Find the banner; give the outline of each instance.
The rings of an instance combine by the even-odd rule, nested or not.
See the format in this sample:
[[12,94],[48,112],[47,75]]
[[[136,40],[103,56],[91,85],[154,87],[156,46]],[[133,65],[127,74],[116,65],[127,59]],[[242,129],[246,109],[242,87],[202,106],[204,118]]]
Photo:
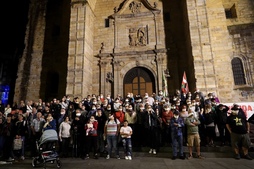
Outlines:
[[221,104],[225,105],[229,107],[229,111],[230,113],[232,106],[233,108],[233,104],[236,104],[240,106],[245,113],[245,114],[247,117],[248,120],[254,113],[254,102],[238,102],[236,103],[223,103]]
[[189,91],[189,89],[186,75],[185,70],[183,76],[181,87],[182,94],[183,93],[187,94]]
[[164,71],[162,71],[163,75],[162,73],[163,87],[163,96],[166,97],[168,96],[168,90],[167,87],[168,89],[167,83],[167,79],[166,79]]

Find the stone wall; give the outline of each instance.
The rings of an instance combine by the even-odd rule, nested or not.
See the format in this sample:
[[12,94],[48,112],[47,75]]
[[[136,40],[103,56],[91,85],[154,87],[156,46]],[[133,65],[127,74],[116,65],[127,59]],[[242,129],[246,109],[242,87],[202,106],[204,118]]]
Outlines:
[[84,3],[80,2],[76,3],[74,0],[71,7],[70,30],[69,50],[68,63],[68,68],[67,83],[66,94],[73,96],[78,96],[82,98],[92,91],[92,86],[94,75],[92,70],[93,60],[93,50],[94,28],[94,14],[92,9],[89,3]]
[[[206,1],[199,0],[197,1],[187,1],[188,12],[190,24],[191,41],[192,45],[192,51],[194,59],[195,70],[195,74],[197,81],[197,87],[206,93],[211,92],[215,92],[219,97],[222,102],[234,102],[240,99],[240,98],[237,92],[233,90],[234,88],[234,83],[232,69],[231,64],[232,54],[233,56],[232,42],[227,28],[228,26],[228,21],[225,15],[225,1],[218,0],[214,0]],[[249,3],[244,3],[240,5],[246,5]],[[245,15],[249,15],[248,13]]]

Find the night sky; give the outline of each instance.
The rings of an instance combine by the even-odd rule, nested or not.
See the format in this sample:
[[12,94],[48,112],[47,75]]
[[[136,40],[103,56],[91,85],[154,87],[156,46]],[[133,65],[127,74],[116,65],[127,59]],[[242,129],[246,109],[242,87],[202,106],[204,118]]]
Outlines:
[[[13,55],[17,50],[21,51],[24,47],[24,41],[25,31],[27,20],[27,16],[28,6],[29,0],[7,0],[9,1],[4,1],[1,3],[2,7],[1,13],[2,12],[1,18],[2,22],[2,37],[1,54],[1,58],[11,55]],[[7,9],[2,9],[5,8]]]

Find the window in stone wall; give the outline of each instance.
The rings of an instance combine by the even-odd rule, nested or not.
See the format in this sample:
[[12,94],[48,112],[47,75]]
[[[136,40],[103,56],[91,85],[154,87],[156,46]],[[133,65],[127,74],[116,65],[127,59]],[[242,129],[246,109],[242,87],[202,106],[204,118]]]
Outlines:
[[246,84],[245,75],[242,62],[241,59],[236,57],[237,58],[232,59],[232,61],[231,61],[233,73],[235,85],[242,85]]
[[235,3],[231,8],[227,9],[225,9],[225,14],[227,19],[230,19],[237,18],[236,8]]
[[107,17],[107,19],[105,19],[105,26],[107,29],[110,25],[110,21]]

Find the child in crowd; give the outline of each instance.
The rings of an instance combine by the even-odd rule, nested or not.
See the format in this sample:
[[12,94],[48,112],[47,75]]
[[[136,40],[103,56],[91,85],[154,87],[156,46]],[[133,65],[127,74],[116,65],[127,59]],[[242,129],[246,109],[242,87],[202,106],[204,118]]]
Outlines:
[[122,138],[123,146],[125,154],[125,159],[128,160],[132,160],[132,143],[131,141],[132,129],[129,125],[128,127],[128,121],[126,120],[125,119],[123,125],[120,129],[120,134]]

